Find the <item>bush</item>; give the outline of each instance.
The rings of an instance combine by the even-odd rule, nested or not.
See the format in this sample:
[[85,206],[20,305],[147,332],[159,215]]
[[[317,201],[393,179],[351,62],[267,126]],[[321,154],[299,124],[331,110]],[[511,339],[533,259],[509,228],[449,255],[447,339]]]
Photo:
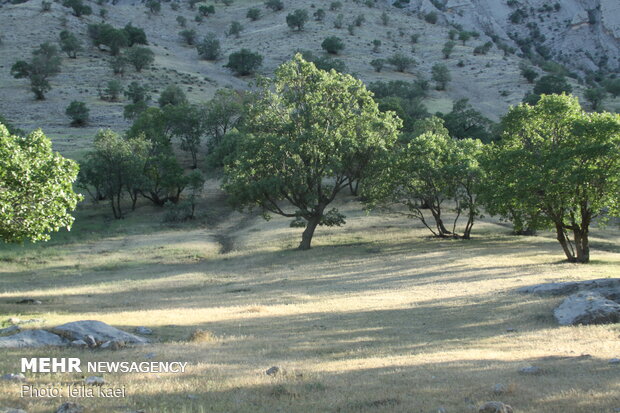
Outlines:
[[92,8],[89,6],[84,4],[82,0],[64,0],[62,4],[65,7],[71,8],[73,12],[74,16],[79,17],[92,14]]
[[251,51],[247,49],[241,49],[240,51],[232,53],[229,57],[228,64],[224,66],[230,69],[237,75],[242,76],[250,75],[256,72],[262,64],[263,58],[260,54]]
[[380,40],[376,39],[372,41],[373,48],[373,52],[377,53],[378,52],[379,52],[380,47],[382,44],[382,42]]
[[340,10],[342,7],[342,3],[339,1],[333,1],[335,2],[331,2],[330,6],[330,10],[333,11]]
[[127,98],[131,100],[134,104],[142,102],[147,102],[150,100],[150,96],[148,92],[148,88],[146,85],[142,85],[135,81],[132,81],[125,91],[124,94]]
[[403,72],[413,65],[415,64],[415,60],[400,53],[396,53],[389,58],[388,62],[394,66],[398,72]]
[[261,15],[261,13],[260,9],[256,8],[250,8],[247,12],[246,17],[252,21],[256,21],[260,19]]
[[328,37],[322,42],[321,47],[327,52],[331,54],[338,54],[338,52],[345,48],[343,41],[338,37],[334,36],[329,36],[331,37]]
[[354,21],[355,26],[359,27],[363,26],[362,25],[366,20],[364,15],[362,14],[361,14],[357,16]]
[[123,30],[127,36],[128,42],[128,46],[130,47],[136,44],[147,45],[148,43],[146,35],[143,29],[136,27],[129,23],[123,29]]
[[383,59],[375,59],[370,62],[370,63],[373,67],[376,72],[381,72],[382,69],[385,65],[386,61]]
[[430,23],[431,24],[436,24],[438,20],[438,14],[435,12],[431,12],[427,14],[426,14],[424,18],[426,22]]
[[309,19],[307,10],[301,9],[297,9],[292,13],[287,15],[286,18],[287,25],[292,29],[296,29],[298,31],[303,31],[305,24]]
[[447,83],[451,80],[451,76],[449,70],[446,65],[442,64],[435,64],[432,68],[432,78],[436,83],[436,90],[445,90]]
[[531,67],[526,66],[521,68],[521,74],[529,83],[533,83],[536,78],[538,77],[538,74],[536,70],[535,70]]
[[548,94],[560,94],[565,93],[569,94],[572,92],[572,88],[564,76],[558,75],[545,75],[538,80],[534,86],[533,93],[537,95]]
[[231,36],[233,35],[238,38],[240,37],[240,34],[243,29],[243,26],[237,21],[233,21],[230,25],[227,34]]
[[123,88],[121,82],[117,80],[110,80],[107,84],[106,88],[100,93],[100,99],[107,101],[118,101],[119,96],[123,92]]
[[43,12],[47,12],[51,11],[51,9],[52,3],[48,1],[42,1],[41,4],[41,11]]
[[175,85],[168,85],[161,94],[158,100],[159,106],[163,108],[167,105],[177,106],[182,105],[187,103],[187,98],[184,92],[179,86]]
[[451,40],[450,40],[445,43],[443,48],[442,51],[444,58],[447,59],[449,58],[455,46],[455,42]]
[[195,44],[195,40],[197,35],[197,32],[193,29],[186,29],[179,32],[179,34],[183,39],[186,44],[191,46]]
[[146,0],[145,5],[151,14],[158,14],[161,10],[161,2],[158,0]]
[[184,17],[182,16],[178,16],[177,15],[176,20],[180,27],[186,27],[187,21],[188,20]]
[[62,30],[59,35],[59,41],[61,49],[64,52],[71,58],[75,59],[77,56],[77,52],[82,51],[81,41],[72,33],[66,30]]
[[127,61],[133,65],[137,72],[141,72],[145,68],[146,68],[152,64],[154,60],[154,54],[152,50],[146,47],[134,46],[127,50],[126,55]]
[[208,33],[205,37],[196,47],[199,55],[202,59],[212,61],[216,60],[220,57],[221,53],[221,49],[220,42],[214,33]]
[[171,201],[165,201],[164,208],[165,212],[163,218],[164,222],[172,223],[179,222],[183,222],[193,218],[192,206],[190,202],[185,200],[175,203]]
[[338,14],[335,19],[334,22],[334,27],[338,29],[340,29],[343,27],[344,21],[344,15],[342,14]]
[[198,11],[202,16],[207,17],[215,13],[215,9],[213,5],[208,5],[210,6],[205,5],[201,5],[200,7],[199,5]]
[[283,9],[284,7],[283,2],[280,0],[268,0],[265,2],[265,6],[269,9],[271,9],[274,11],[279,11]]
[[313,13],[313,15],[316,21],[323,21],[326,13],[325,13],[324,9],[320,8]]
[[89,110],[84,102],[76,101],[72,101],[65,111],[66,115],[72,119],[71,126],[83,126],[88,123],[89,117]]

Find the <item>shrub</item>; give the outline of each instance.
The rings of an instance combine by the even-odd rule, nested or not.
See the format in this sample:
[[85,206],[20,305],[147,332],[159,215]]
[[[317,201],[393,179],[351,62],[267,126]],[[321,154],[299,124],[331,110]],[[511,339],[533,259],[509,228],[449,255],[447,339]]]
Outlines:
[[124,56],[120,55],[113,57],[110,61],[110,65],[115,75],[124,75],[126,67],[128,63],[127,58]]
[[380,40],[376,39],[372,41],[373,48],[373,52],[377,53],[378,51],[379,53],[380,46],[381,48],[382,43]]
[[237,75],[242,76],[250,75],[256,72],[262,64],[263,58],[260,54],[251,51],[247,49],[241,49],[240,51],[230,54],[228,64],[224,66],[230,69]]
[[269,9],[271,9],[274,11],[279,11],[283,9],[284,7],[283,2],[280,0],[268,0],[265,2],[265,6]]
[[301,9],[297,9],[292,13],[287,15],[286,18],[287,25],[292,29],[296,29],[298,31],[303,31],[305,24],[309,19],[307,10]]
[[82,0],[64,0],[62,4],[65,7],[71,8],[73,12],[74,16],[79,17],[92,14],[92,8],[89,6],[84,4]]
[[47,12],[51,11],[51,7],[52,3],[48,1],[42,1],[41,4],[41,11],[43,12]]
[[220,57],[221,53],[221,49],[220,42],[214,33],[208,33],[200,43],[196,47],[199,55],[202,59],[211,61],[216,60]]
[[128,46],[130,47],[136,44],[147,45],[148,43],[146,35],[143,29],[136,27],[129,23],[123,29],[123,30],[127,36],[128,42]]
[[328,37],[322,42],[321,47],[327,52],[331,54],[336,54],[340,51],[345,47],[343,42],[339,37],[333,36],[329,36],[331,37]]
[[409,57],[408,57],[401,53],[396,53],[389,58],[388,61],[391,65],[395,66],[396,70],[400,72],[403,72],[413,65],[415,64],[415,60]]
[[419,33],[415,33],[410,36],[411,42],[415,44],[418,43],[420,36],[420,34]]
[[340,10],[342,7],[342,3],[339,1],[333,1],[335,2],[331,2],[330,6],[330,10],[333,11]]
[[185,17],[181,16],[178,16],[177,15],[176,20],[180,27],[186,27],[187,21]]
[[344,15],[342,14],[338,14],[335,19],[334,22],[334,27],[338,29],[340,29],[343,27],[344,21]]
[[131,102],[135,104],[141,102],[147,102],[150,100],[150,96],[148,92],[148,88],[146,85],[142,85],[135,81],[132,81],[125,91],[124,94],[127,98],[131,100]]
[[107,84],[106,88],[100,93],[100,99],[107,101],[118,101],[120,95],[123,91],[123,88],[121,82],[117,80],[110,80]]
[[77,56],[77,52],[82,51],[82,42],[72,33],[66,30],[62,30],[59,35],[59,41],[61,49],[64,52],[71,58],[75,59]]
[[154,60],[154,54],[152,50],[146,47],[134,46],[127,50],[126,55],[127,61],[133,65],[137,72],[141,72],[145,68],[146,68],[152,64]]
[[390,21],[389,15],[384,11],[381,16],[381,19],[382,23],[384,26],[388,26]]
[[241,37],[240,36],[241,31],[244,29],[242,25],[237,21],[232,21],[230,25],[227,34],[231,36],[233,35],[237,38]]
[[158,14],[161,10],[161,2],[158,0],[146,0],[145,5],[151,14]]
[[366,20],[365,16],[362,14],[361,14],[357,16],[354,21],[355,26],[359,27],[363,26],[362,25]]
[[89,110],[84,102],[76,101],[72,101],[66,109],[65,113],[72,119],[71,126],[84,126],[88,122],[89,118]]
[[31,90],[34,93],[37,100],[45,100],[44,94],[52,88],[48,79],[60,73],[61,60],[58,54],[58,49],[50,43],[42,43],[37,50],[33,51],[30,61],[18,61],[11,67],[10,72],[13,77],[18,78],[26,78],[30,80]]
[[444,58],[447,59],[449,58],[455,46],[455,42],[450,40],[445,43],[443,48],[442,51]]
[[375,59],[370,62],[370,63],[373,67],[376,72],[381,72],[382,69],[385,65],[386,61],[383,59]]
[[215,13],[215,9],[213,5],[208,5],[210,6],[205,5],[201,5],[200,7],[199,5],[198,11],[202,16],[207,17]]
[[256,8],[250,8],[247,12],[246,17],[252,21],[256,21],[260,19],[261,15],[261,13],[260,9]]
[[313,13],[313,15],[316,21],[323,21],[326,13],[325,13],[324,9],[320,8]]
[[426,14],[424,18],[426,22],[427,22],[431,24],[436,24],[438,20],[438,14],[435,12],[428,12],[430,13]]
[[162,108],[167,105],[177,106],[182,105],[187,103],[187,98],[184,92],[179,86],[175,85],[168,85],[161,94],[158,100],[158,104]]
[[447,83],[451,80],[451,76],[449,70],[446,65],[442,64],[435,64],[432,68],[432,78],[436,83],[436,90],[445,90]]
[[195,30],[193,29],[186,29],[179,32],[179,34],[187,45],[194,45],[197,34]]

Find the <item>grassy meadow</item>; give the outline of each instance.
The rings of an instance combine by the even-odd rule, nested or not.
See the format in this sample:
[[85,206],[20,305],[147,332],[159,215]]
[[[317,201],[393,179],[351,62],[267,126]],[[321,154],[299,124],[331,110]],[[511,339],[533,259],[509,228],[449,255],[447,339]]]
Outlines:
[[[289,228],[287,219],[262,220],[258,215],[230,212],[212,180],[195,221],[174,225],[164,224],[161,212],[146,205],[123,220],[111,220],[107,205],[81,205],[73,231],[56,235],[50,243],[0,247],[0,323],[11,317],[43,319],[29,327],[53,326],[74,320],[99,320],[128,331],[142,325],[154,329],[154,345],[111,351],[67,349],[2,350],[0,373],[20,372],[19,359],[25,356],[78,357],[86,361],[188,361],[185,374],[105,374],[106,384],[126,387],[126,399],[85,398],[75,400],[92,412],[435,412],[442,406],[449,412],[473,411],[486,400],[501,400],[521,412],[611,412],[620,406],[620,369],[607,361],[620,355],[620,325],[558,327],[551,312],[561,299],[517,294],[517,287],[544,282],[617,277],[620,266],[620,232],[617,227],[595,228],[592,235],[593,263],[586,265],[564,263],[561,249],[550,232],[531,237],[510,236],[510,226],[488,217],[474,226],[474,239],[468,241],[433,239],[417,222],[394,215],[364,212],[353,197],[341,197],[336,206],[348,216],[343,228],[318,228],[312,251],[295,251],[302,230]],[[0,380],[0,405],[34,412],[51,412],[65,400],[19,398],[20,384]],[[80,374],[29,374],[28,383],[42,385],[82,381]],[[541,367],[542,374],[528,377],[517,370],[530,365]],[[41,305],[14,304],[25,297],[43,301]],[[273,365],[283,370],[273,378],[264,373]],[[505,384],[505,394],[493,394],[494,384]]]

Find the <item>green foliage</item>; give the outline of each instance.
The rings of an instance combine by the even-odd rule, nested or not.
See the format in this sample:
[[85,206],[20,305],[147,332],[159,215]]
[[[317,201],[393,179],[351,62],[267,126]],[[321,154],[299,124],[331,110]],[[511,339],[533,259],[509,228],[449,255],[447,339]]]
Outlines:
[[146,0],[145,5],[151,14],[158,14],[161,10],[161,2],[158,0]]
[[[480,141],[470,139],[460,140],[453,140],[437,118],[431,130],[413,138],[405,145],[396,149],[377,163],[363,190],[364,200],[370,208],[380,206],[388,209],[394,206],[406,207],[410,218],[418,219],[433,235],[440,237],[454,237],[469,239],[475,219],[480,215],[475,192],[482,176],[478,161],[482,148]],[[444,222],[445,203],[451,199],[457,215],[450,228]],[[464,214],[467,220],[461,235],[456,230],[459,217]]]
[[493,43],[489,41],[485,43],[474,48],[473,53],[475,55],[485,55],[489,52],[493,45]]
[[167,86],[162,92],[158,100],[159,106],[163,108],[164,106],[169,105],[178,106],[187,104],[187,98],[185,92],[177,85],[172,84]]
[[256,21],[260,19],[261,17],[261,10],[257,8],[249,8],[247,12],[246,17],[252,21]]
[[151,65],[154,61],[154,53],[150,48],[138,46],[133,46],[127,50],[125,56],[129,63],[133,65],[137,72],[140,72],[144,69]]
[[59,41],[61,49],[64,52],[71,58],[75,59],[77,56],[77,52],[80,52],[82,49],[82,42],[72,33],[66,30],[62,30],[59,35]]
[[431,70],[432,74],[432,80],[436,82],[436,90],[445,90],[447,83],[451,80],[451,76],[449,70],[445,64],[437,64],[433,65]]
[[232,21],[227,32],[227,35],[231,36],[235,35],[234,36],[238,38],[240,37],[240,33],[242,32],[244,28],[241,24],[241,23],[237,21]]
[[221,49],[220,42],[215,33],[208,33],[199,44],[197,44],[196,48],[199,55],[202,59],[211,61],[216,60],[221,56]]
[[617,79],[607,79],[603,81],[603,85],[608,93],[612,95],[615,98],[620,95],[620,78],[615,78]]
[[374,68],[375,72],[381,72],[386,63],[386,60],[384,59],[373,59],[370,63],[370,65]]
[[120,81],[116,80],[109,80],[106,87],[100,94],[101,99],[104,100],[113,102],[118,101],[119,97],[123,91],[123,87]]
[[533,83],[536,78],[538,77],[538,74],[536,70],[535,70],[531,67],[527,66],[523,66],[521,69],[521,74],[529,83]]
[[89,119],[89,115],[90,111],[84,102],[78,101],[72,101],[66,109],[65,112],[67,116],[71,118],[72,122],[71,123],[72,126],[83,126],[87,124]]
[[287,25],[292,29],[299,31],[303,31],[305,24],[309,18],[307,10],[303,9],[298,9],[293,12],[287,15],[286,18]]
[[202,113],[204,125],[207,133],[210,137],[209,148],[211,150],[219,146],[228,132],[238,126],[242,119],[244,111],[244,96],[242,93],[228,89],[221,89],[216,92],[214,97],[203,106]]
[[361,27],[362,25],[366,20],[365,16],[363,14],[359,14],[354,20],[354,25],[357,27]]
[[284,7],[283,2],[280,0],[267,0],[266,2],[265,0],[265,5],[268,9],[272,9],[274,11],[279,11],[283,9]]
[[213,5],[200,5],[198,9],[199,12],[202,16],[207,17],[213,14],[215,14],[215,9]]
[[341,73],[345,73],[347,69],[345,64],[343,60],[333,58],[329,56],[318,56],[310,51],[304,50],[299,50],[295,53],[301,53],[304,60],[314,63],[318,69],[327,71],[334,70]]
[[469,103],[468,99],[460,99],[453,103],[452,111],[446,115],[442,115],[446,129],[449,131],[449,135],[458,139],[464,139],[468,138],[477,139],[487,143],[493,140],[493,133],[495,124],[490,120],[474,109]]
[[129,46],[129,37],[127,32],[123,29],[115,29],[112,25],[105,23],[101,23],[97,24],[88,24],[88,33],[94,45],[99,48],[102,45],[106,46],[110,49],[110,53],[115,57],[119,54],[121,49]]
[[10,135],[18,135],[22,136],[24,135],[24,131],[16,127],[9,122],[5,117],[0,114],[0,124],[4,125]]
[[330,3],[330,11],[334,11],[339,10],[342,8],[342,3],[339,1],[334,1]]
[[249,134],[236,148],[234,158],[226,163],[223,187],[228,193],[233,204],[240,208],[259,206],[265,211],[293,218],[299,217],[308,221],[299,249],[310,249],[313,234],[318,225],[337,225],[344,222],[337,212],[327,213],[326,208],[350,181],[363,178],[369,162],[385,150],[395,141],[400,122],[392,113],[381,113],[362,82],[344,74],[321,71],[298,55],[292,61],[279,67],[273,81],[264,80],[258,99],[250,106],[246,124]]
[[71,8],[75,16],[78,17],[84,16],[92,14],[92,8],[89,6],[84,4],[82,0],[64,0],[62,4],[65,7]]
[[23,61],[16,62],[11,68],[11,75],[17,78],[26,78],[30,80],[32,93],[34,93],[37,100],[41,100],[45,99],[45,93],[51,89],[49,82],[49,78],[55,76],[60,72],[61,60],[58,54],[58,49],[52,43],[47,42],[40,45],[39,48],[33,51],[32,56],[29,62]]
[[603,101],[606,97],[606,92],[604,88],[600,87],[592,87],[594,88],[589,88],[584,91],[584,95],[585,99],[589,102],[591,107],[593,111],[598,111]]
[[320,8],[313,13],[313,15],[316,21],[323,21],[325,17],[325,13],[324,9]]
[[139,189],[145,185],[143,175],[151,149],[151,144],[142,137],[125,139],[111,130],[100,130],[93,141],[93,149],[86,156],[81,166],[78,183],[80,187],[89,192],[93,200],[109,200],[115,219],[119,219],[123,217],[122,201],[126,193],[132,198],[132,210],[135,206]]
[[179,32],[179,34],[183,39],[186,44],[191,46],[195,44],[197,33],[194,29],[186,29]]
[[118,55],[113,57],[110,59],[110,65],[115,75],[123,75],[127,66],[128,62],[126,57],[122,55]]
[[390,64],[394,66],[396,70],[400,72],[404,72],[412,66],[416,64],[415,60],[399,52],[393,55],[387,60]]
[[390,18],[388,14],[384,11],[381,15],[381,21],[384,26],[388,26],[390,22]]
[[134,26],[129,22],[123,29],[127,37],[128,44],[127,42],[128,47],[131,47],[137,44],[143,45],[147,45],[148,43],[146,35],[143,29]]
[[256,53],[244,48],[237,52],[230,54],[228,63],[224,66],[232,70],[236,75],[245,76],[253,74],[259,69],[262,64],[263,58],[260,54]]
[[533,89],[533,93],[526,95],[523,101],[531,105],[536,104],[539,100],[541,95],[561,94],[565,93],[569,95],[572,91],[572,86],[567,81],[565,77],[561,75],[546,75],[537,80]]
[[424,17],[425,21],[431,24],[436,24],[438,20],[438,14],[435,12],[428,12]]
[[334,28],[339,29],[340,29],[343,27],[344,21],[344,15],[342,14],[338,14],[334,20],[333,25],[334,23]]
[[332,36],[325,38],[321,45],[322,49],[331,54],[336,54],[345,48],[344,43],[341,38],[335,36]]
[[22,242],[26,240],[37,241],[50,239],[49,233],[64,228],[70,229],[74,220],[70,214],[76,207],[82,196],[74,192],[73,184],[78,173],[78,167],[76,163],[52,151],[52,143],[39,129],[24,137],[9,134],[7,128],[0,123],[0,180],[2,187],[0,194],[0,238],[6,242]]
[[450,56],[455,46],[455,42],[450,40],[445,43],[443,48],[442,49],[442,53],[445,59],[448,59]]
[[373,47],[373,52],[378,53],[382,44],[382,43],[380,40],[376,39],[372,41]]
[[176,20],[179,26],[182,27],[186,27],[187,23],[187,19],[183,16],[180,16],[180,15],[176,17]]
[[[618,195],[620,191],[620,115],[607,113],[587,113],[582,110],[577,99],[567,95],[544,95],[535,106],[521,105],[512,108],[502,121],[503,137],[499,144],[492,146],[483,163],[487,175],[483,193],[483,200],[488,212],[510,218],[517,217],[538,217],[527,224],[532,228],[553,228],[568,260],[572,262],[588,262],[590,257],[588,236],[590,225],[594,219],[603,220],[607,214],[619,214]],[[567,231],[574,233],[572,241],[568,236]]]

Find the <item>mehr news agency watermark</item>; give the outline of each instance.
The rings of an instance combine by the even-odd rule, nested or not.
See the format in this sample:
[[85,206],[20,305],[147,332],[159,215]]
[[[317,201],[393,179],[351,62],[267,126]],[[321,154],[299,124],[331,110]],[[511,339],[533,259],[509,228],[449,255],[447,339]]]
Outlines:
[[[169,373],[177,374],[185,372],[188,362],[168,362],[148,361],[144,362],[118,361],[105,361],[87,362],[84,366],[79,358],[21,358],[21,373],[81,373],[94,374],[117,373],[144,373],[148,374]],[[106,384],[98,377],[91,377],[92,381],[86,380],[80,383],[71,383],[64,385],[55,385],[49,384],[43,385],[21,384],[20,397],[25,398],[123,398],[127,396],[125,386],[115,386]]]

